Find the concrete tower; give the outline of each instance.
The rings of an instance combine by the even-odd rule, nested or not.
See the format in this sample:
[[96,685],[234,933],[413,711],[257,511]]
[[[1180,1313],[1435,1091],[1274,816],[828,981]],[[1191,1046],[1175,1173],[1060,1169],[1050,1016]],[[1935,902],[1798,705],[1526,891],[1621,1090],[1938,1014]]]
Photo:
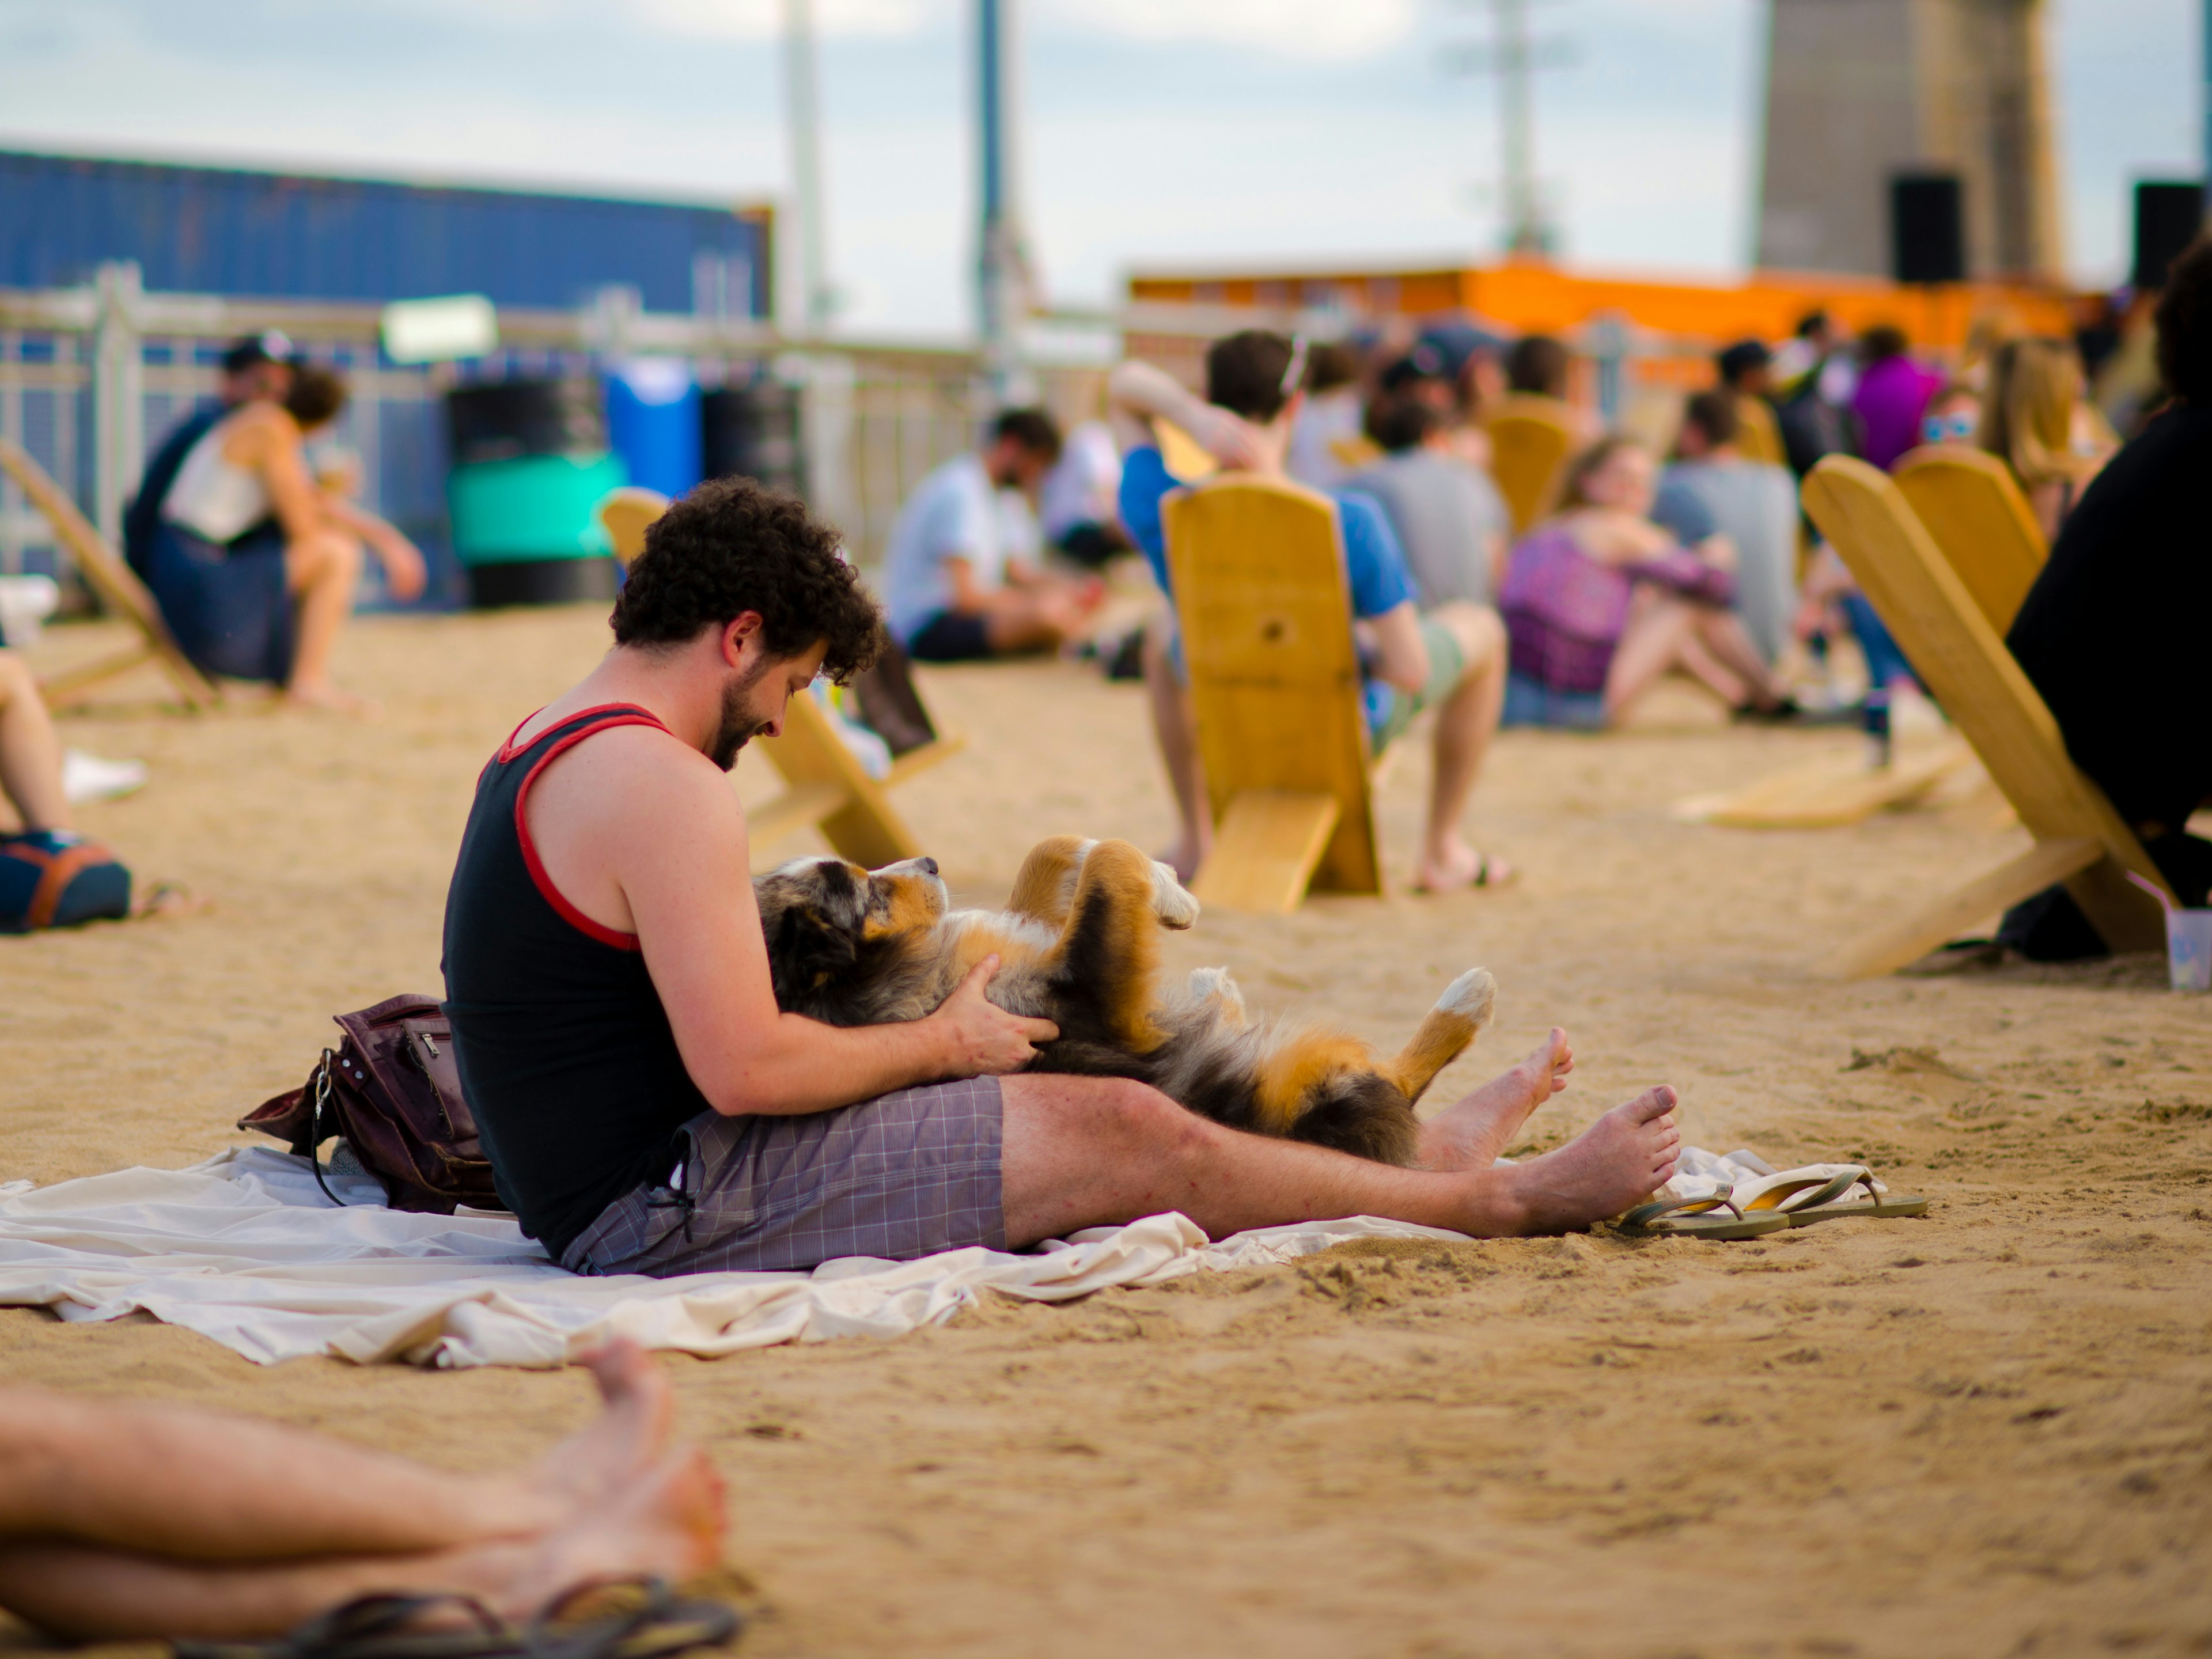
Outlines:
[[1763,178],[1757,253],[1761,266],[1885,274],[1890,270],[1889,181],[1898,172],[1954,171],[1963,179],[1965,256],[1969,276],[2057,276],[2063,265],[2045,48],[2045,0],[1772,0]]

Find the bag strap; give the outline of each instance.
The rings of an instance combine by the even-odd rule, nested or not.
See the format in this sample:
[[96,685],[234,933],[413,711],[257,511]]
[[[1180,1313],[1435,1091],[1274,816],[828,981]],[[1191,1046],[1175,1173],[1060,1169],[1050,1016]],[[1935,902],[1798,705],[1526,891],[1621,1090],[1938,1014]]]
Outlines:
[[[343,1200],[338,1198],[327,1182],[319,1151],[325,1115],[333,1088],[331,1071],[337,1058],[333,1050],[326,1047],[309,1081],[310,1112],[308,1157],[318,1185],[336,1207],[348,1207]],[[337,1121],[334,1109],[331,1115],[334,1126]]]

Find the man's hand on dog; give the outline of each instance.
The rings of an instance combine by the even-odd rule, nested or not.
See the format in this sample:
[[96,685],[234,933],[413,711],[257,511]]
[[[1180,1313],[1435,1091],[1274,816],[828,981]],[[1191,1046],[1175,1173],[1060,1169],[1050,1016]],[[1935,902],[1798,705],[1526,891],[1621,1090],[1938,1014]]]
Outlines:
[[1036,1057],[1036,1045],[1057,1038],[1060,1028],[1051,1020],[1016,1016],[986,1000],[985,988],[1000,967],[1000,958],[995,953],[981,960],[955,992],[930,1018],[943,1023],[951,1049],[950,1076],[996,1075],[1018,1072]]

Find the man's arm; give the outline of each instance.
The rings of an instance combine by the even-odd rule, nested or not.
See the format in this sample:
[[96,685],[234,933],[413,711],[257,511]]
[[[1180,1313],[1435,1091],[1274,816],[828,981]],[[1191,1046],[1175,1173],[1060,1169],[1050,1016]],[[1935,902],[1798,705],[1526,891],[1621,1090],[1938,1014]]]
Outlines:
[[689,1073],[714,1109],[726,1115],[803,1114],[849,1104],[904,1086],[948,1077],[1018,1071],[1058,1030],[1050,1022],[1016,1018],[985,1001],[982,992],[996,961],[986,961],[935,1014],[918,1022],[854,1029],[835,1028],[777,1009],[750,878],[744,817],[726,779],[708,759],[664,734],[641,727],[609,731],[550,767],[530,794],[526,816],[549,876],[568,900],[600,925],[636,935]]
[[1420,635],[1418,611],[1410,600],[1355,625],[1366,630],[1374,649],[1373,677],[1409,694],[1418,693],[1426,684],[1430,669],[1428,653]]
[[1163,370],[1141,362],[1127,361],[1115,367],[1108,381],[1109,405],[1115,433],[1124,450],[1155,443],[1157,438],[1149,423],[1157,418],[1179,427],[1226,469],[1248,470],[1261,465],[1267,455],[1266,447],[1254,426],[1232,412],[1205,402]]

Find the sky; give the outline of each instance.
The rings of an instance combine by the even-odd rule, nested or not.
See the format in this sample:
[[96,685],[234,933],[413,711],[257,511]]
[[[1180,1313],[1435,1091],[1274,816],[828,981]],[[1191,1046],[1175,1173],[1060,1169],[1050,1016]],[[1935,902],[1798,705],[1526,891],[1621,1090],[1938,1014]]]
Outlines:
[[[776,0],[0,0],[0,146],[698,199],[780,199],[788,188]],[[1486,82],[1449,71],[1452,46],[1487,38],[1480,0],[1009,0],[1021,9],[1020,201],[1048,299],[1073,307],[1108,303],[1130,267],[1323,264],[1347,267],[1486,257],[1498,247],[1496,101]],[[1534,0],[1535,31],[1566,61],[1538,77],[1538,164],[1569,263],[1613,269],[1727,274],[1748,263],[1762,107],[1763,0]],[[970,322],[975,195],[968,0],[817,0],[830,264],[842,295],[842,325],[859,333],[951,336]],[[2051,0],[2064,217],[2072,276],[2107,283],[2124,271],[2131,180],[2198,173],[2202,0]]]

